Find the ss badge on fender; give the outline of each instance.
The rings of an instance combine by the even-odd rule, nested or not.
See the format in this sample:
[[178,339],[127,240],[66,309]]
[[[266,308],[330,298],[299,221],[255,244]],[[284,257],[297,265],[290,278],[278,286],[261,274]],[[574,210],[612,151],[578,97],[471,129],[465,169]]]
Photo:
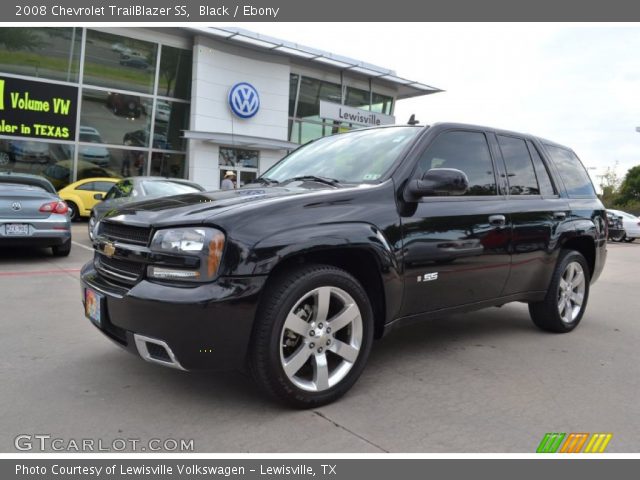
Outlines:
[[420,276],[417,277],[417,282],[426,282],[430,281],[437,280],[438,276],[438,272],[434,272],[432,273],[425,273],[424,275]]

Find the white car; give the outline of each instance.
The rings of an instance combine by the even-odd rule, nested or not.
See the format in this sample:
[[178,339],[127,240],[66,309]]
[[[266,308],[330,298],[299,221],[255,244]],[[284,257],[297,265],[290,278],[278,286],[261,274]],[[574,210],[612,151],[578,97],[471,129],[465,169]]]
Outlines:
[[168,123],[170,119],[171,113],[171,107],[168,102],[158,101],[156,105],[156,120],[161,122]]
[[99,133],[95,128],[86,126],[80,126],[80,131],[79,140],[82,142],[86,142],[93,145],[79,145],[79,151],[80,157],[85,160],[100,166],[105,167],[109,165],[110,161],[110,154],[109,150],[100,144],[104,143]]
[[619,240],[623,240],[627,242],[633,242],[636,238],[640,238],[640,218],[632,214],[622,211],[610,209],[607,209],[607,211],[612,213],[617,216],[621,218],[623,222],[623,227],[625,232],[623,237]]

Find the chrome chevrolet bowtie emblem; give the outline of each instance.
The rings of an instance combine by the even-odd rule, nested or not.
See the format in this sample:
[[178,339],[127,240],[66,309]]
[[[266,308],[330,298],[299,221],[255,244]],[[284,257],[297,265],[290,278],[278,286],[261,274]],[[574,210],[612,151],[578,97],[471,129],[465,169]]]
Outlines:
[[22,209],[21,203],[16,201],[11,204],[11,209],[15,211],[18,211]]
[[114,244],[109,242],[104,244],[103,249],[103,253],[108,257],[112,257],[115,253],[116,249]]

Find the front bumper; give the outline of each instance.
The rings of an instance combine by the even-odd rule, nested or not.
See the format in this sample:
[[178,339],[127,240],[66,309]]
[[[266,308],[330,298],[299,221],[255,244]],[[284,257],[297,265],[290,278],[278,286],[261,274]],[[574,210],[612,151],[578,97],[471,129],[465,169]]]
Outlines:
[[[108,337],[123,348],[152,362],[187,370],[230,370],[243,367],[245,360],[257,307],[258,297],[266,280],[265,276],[220,278],[214,282],[193,287],[180,287],[158,284],[143,280],[129,289],[109,282],[96,272],[92,261],[83,266],[81,274],[82,296],[84,302],[86,288],[90,288],[103,296],[102,323],[99,329]],[[159,354],[154,344],[164,348]]]

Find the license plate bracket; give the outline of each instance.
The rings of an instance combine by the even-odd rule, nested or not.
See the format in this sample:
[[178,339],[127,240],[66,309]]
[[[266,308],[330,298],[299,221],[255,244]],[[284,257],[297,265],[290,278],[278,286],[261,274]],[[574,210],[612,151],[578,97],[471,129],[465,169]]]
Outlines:
[[5,235],[10,236],[25,236],[29,234],[29,224],[11,223],[9,224],[5,224]]

